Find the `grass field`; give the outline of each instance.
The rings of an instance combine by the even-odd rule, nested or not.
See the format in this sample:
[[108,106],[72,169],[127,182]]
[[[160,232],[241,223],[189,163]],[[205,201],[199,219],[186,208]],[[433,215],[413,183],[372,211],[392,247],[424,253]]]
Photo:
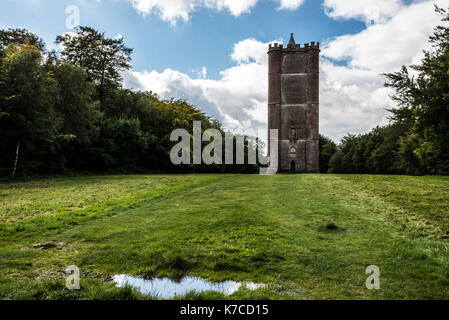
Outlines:
[[[218,293],[191,293],[181,298],[197,299],[449,299],[449,177],[368,176],[352,175],[282,175],[270,176],[248,175],[131,175],[127,176],[95,176],[72,178],[42,179],[25,183],[0,183],[0,299],[152,299],[127,288],[116,288],[110,279],[113,274],[128,274],[147,278],[162,277],[181,278],[186,275],[201,277],[213,281],[231,280],[264,283],[265,287],[253,291],[241,290],[228,297]],[[81,291],[71,291],[65,288],[65,267],[74,264],[81,269]],[[365,268],[370,265],[378,265],[381,273],[381,290],[367,290]]]

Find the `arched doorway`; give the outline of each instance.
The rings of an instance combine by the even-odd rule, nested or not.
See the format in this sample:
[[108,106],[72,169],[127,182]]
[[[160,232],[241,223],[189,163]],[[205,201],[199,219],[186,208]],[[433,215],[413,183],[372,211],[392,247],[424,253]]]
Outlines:
[[296,165],[295,161],[291,161],[290,166],[290,170],[291,172],[295,172],[296,170]]

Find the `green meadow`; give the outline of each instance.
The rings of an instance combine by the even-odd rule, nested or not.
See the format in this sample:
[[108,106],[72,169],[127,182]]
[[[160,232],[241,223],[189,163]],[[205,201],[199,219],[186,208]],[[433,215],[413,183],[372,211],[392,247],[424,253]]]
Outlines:
[[[127,274],[149,279],[164,277],[180,279],[186,276],[200,277],[215,282],[227,280],[262,283],[266,286],[253,291],[242,289],[228,296],[215,292],[192,292],[180,298],[187,299],[449,299],[449,177],[427,177],[351,175],[281,175],[271,176],[247,175],[133,175],[40,179],[23,182],[0,183],[0,299],[156,299],[141,294],[129,287],[117,288],[111,280],[114,274]],[[65,268],[70,265],[79,266],[81,274],[81,290],[67,290]],[[371,264],[380,268],[380,290],[368,290],[364,284],[368,276],[365,271]]]

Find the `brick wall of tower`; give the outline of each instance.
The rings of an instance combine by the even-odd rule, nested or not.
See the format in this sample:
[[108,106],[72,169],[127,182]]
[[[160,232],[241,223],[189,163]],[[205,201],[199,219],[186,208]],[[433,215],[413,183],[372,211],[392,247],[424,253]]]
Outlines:
[[[292,161],[294,161],[296,172],[319,172],[319,51],[319,44],[313,43],[304,47],[295,44],[293,37],[286,49],[281,45],[269,46],[269,72],[268,129],[279,129],[279,163],[281,171],[290,171]],[[274,143],[269,136],[269,144]]]
[[[271,48],[269,53],[268,76],[269,83],[268,88],[269,88],[268,95],[268,129],[277,129],[280,131],[281,127],[280,126],[281,116],[280,112],[281,108],[281,80],[282,58],[282,51],[280,46],[276,46]],[[268,145],[268,153],[270,157],[271,145],[272,143],[276,143],[269,134]]]

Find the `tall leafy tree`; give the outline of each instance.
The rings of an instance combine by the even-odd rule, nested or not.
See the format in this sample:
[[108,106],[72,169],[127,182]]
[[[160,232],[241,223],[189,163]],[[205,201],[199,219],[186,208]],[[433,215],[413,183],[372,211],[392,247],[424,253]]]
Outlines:
[[449,21],[449,11],[436,7],[436,11],[443,16],[442,21],[447,24],[435,28],[434,34],[429,39],[434,48],[424,52],[424,57],[419,65],[412,65],[409,69],[405,66],[398,72],[386,74],[387,80],[386,86],[394,88],[396,92],[392,98],[399,106],[391,111],[393,120],[412,123],[411,132],[416,149],[413,151],[423,165],[432,173],[449,173],[449,52],[449,29],[447,25]]
[[[45,148],[52,143],[57,135],[60,122],[54,111],[55,98],[57,94],[56,83],[50,74],[46,73],[42,65],[42,57],[37,47],[30,45],[10,46],[6,51],[6,55],[1,59],[0,78],[0,128],[0,141],[2,141],[2,157],[8,156],[13,164],[12,175],[16,174],[19,161],[24,158],[28,161],[22,166],[23,172],[27,167],[36,170],[43,164],[39,162],[39,154],[45,153]],[[14,161],[11,157],[14,149]]]
[[67,33],[57,37],[56,43],[63,45],[62,55],[65,59],[85,69],[89,79],[97,84],[98,88],[101,110],[104,110],[104,104],[106,89],[111,86],[119,85],[121,80],[120,71],[131,69],[131,56],[133,49],[126,47],[123,38],[108,38],[102,33],[90,27],[81,26],[77,28],[76,33],[72,34]]
[[51,72],[56,80],[59,93],[55,106],[55,110],[63,120],[61,131],[64,135],[72,135],[80,144],[89,144],[91,140],[97,133],[96,122],[101,116],[96,107],[97,102],[93,100],[95,88],[91,82],[86,81],[87,77],[86,73],[82,68],[73,65],[67,62],[62,62],[47,67]]

